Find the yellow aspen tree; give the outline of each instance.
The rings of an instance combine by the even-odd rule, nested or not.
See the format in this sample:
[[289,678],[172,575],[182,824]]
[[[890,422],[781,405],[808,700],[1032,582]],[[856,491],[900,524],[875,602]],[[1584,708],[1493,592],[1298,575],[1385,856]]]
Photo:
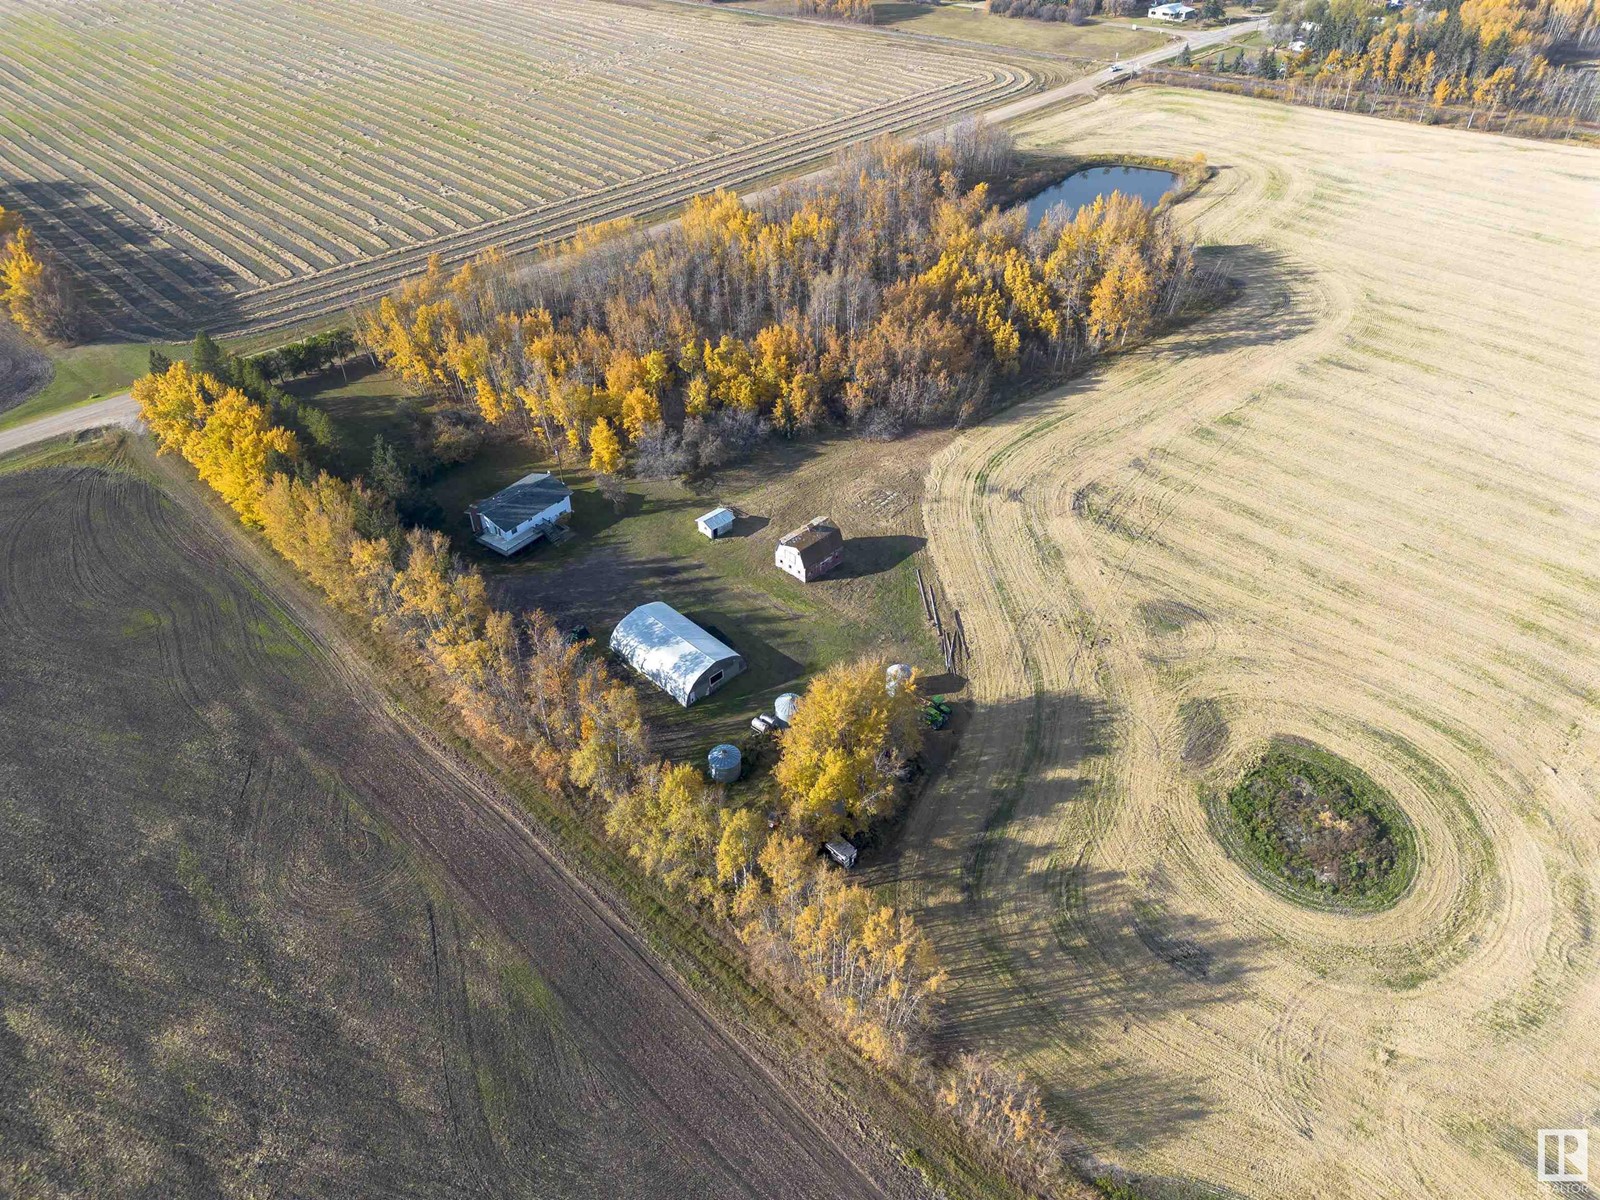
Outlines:
[[716,853],[716,876],[719,883],[735,889],[742,888],[753,876],[761,850],[765,843],[768,832],[765,820],[752,808],[724,810],[721,820],[721,830]]
[[592,426],[589,433],[590,456],[589,463],[590,469],[598,474],[613,475],[619,474],[624,464],[622,444],[610,422],[604,418],[599,418]]
[[5,305],[17,327],[29,335],[42,340],[71,341],[76,332],[76,312],[70,285],[54,261],[37,243],[31,230],[25,225],[18,225],[8,239],[0,242],[0,302]]
[[268,482],[268,467],[273,455],[292,459],[299,451],[293,433],[272,425],[267,411],[237,390],[228,387],[202,414],[202,423],[186,438],[181,451],[203,480],[251,526],[260,526],[260,501]]
[[622,397],[620,422],[630,441],[637,442],[649,426],[661,423],[663,419],[662,409],[656,397],[643,386],[635,386]]
[[779,761],[774,772],[794,827],[827,837],[861,828],[886,812],[895,790],[894,770],[919,749],[922,731],[914,685],[902,685],[892,692],[886,687],[884,665],[871,659],[830,668],[811,683],[790,727],[783,734]]

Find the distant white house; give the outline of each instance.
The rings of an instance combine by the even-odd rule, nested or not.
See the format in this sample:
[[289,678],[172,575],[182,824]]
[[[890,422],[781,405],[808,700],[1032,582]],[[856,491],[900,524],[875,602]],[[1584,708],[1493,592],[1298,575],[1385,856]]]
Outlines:
[[468,511],[469,522],[477,540],[504,555],[509,556],[541,538],[551,537],[569,520],[572,512],[570,488],[547,472],[536,472],[526,476],[489,498],[472,505]]
[[1199,18],[1199,9],[1182,3],[1168,3],[1151,8],[1148,13],[1149,19],[1179,23]]
[[1306,50],[1308,43],[1303,39],[1296,39],[1288,44],[1287,50],[1292,54],[1300,54]]
[[726,507],[719,507],[696,519],[697,529],[706,537],[714,540],[730,531],[736,519],[734,512]]

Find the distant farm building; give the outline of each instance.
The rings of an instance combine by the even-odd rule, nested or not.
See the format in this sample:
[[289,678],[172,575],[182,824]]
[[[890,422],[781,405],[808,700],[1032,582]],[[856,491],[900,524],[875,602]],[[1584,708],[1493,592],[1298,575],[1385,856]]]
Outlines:
[[746,660],[737,652],[663,602],[650,602],[634,609],[614,628],[609,646],[632,667],[686,707],[708,695],[747,668]]
[[818,517],[780,539],[775,554],[775,565],[803,582],[809,582],[825,574],[840,563],[843,553],[843,540],[841,532],[823,517]]
[[1148,15],[1149,19],[1182,23],[1197,18],[1199,13],[1197,8],[1181,3],[1169,3],[1150,8]]
[[840,839],[836,839],[825,842],[825,848],[829,856],[840,866],[846,869],[852,868],[857,861],[858,851],[854,845],[847,841]]
[[542,537],[557,542],[568,536],[565,526],[572,513],[571,489],[547,472],[537,472],[528,475],[487,499],[472,505],[468,511],[469,522],[477,540],[508,557]]
[[696,519],[697,530],[706,537],[714,540],[730,531],[736,520],[734,512],[726,507],[719,507]]

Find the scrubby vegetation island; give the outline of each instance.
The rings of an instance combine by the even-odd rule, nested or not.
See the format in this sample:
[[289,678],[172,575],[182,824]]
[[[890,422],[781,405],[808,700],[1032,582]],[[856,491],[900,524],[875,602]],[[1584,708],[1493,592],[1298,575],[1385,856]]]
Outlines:
[[1408,885],[1415,870],[1415,854],[1410,827],[1392,800],[1361,772],[1329,753],[1295,742],[1279,741],[1260,755],[1227,794],[1227,806],[1247,850],[1258,865],[1287,884],[1291,894],[1319,903],[1370,908],[1389,903]]

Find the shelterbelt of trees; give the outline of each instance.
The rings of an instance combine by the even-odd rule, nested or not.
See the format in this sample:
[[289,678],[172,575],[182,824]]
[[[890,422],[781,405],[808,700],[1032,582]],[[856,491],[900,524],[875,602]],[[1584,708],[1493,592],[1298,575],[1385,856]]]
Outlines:
[[818,863],[820,841],[862,828],[893,808],[897,774],[918,749],[919,721],[914,686],[888,692],[882,663],[864,663],[827,672],[808,689],[800,717],[784,738],[777,774],[783,806],[774,825],[765,813],[736,805],[694,765],[656,761],[650,753],[637,693],[581,648],[570,645],[545,614],[497,611],[489,604],[482,575],[462,565],[440,532],[402,526],[389,495],[359,478],[348,480],[316,465],[317,447],[278,423],[254,366],[199,338],[195,358],[217,372],[164,361],[132,388],[142,418],[162,451],[180,454],[235,512],[335,605],[421,660],[478,745],[529,771],[607,832],[649,873],[734,931],[755,965],[803,988],[864,1054],[880,1062],[913,1052],[944,979],[925,936],[906,918]]
[[1166,216],[1120,194],[1029,231],[1022,209],[997,209],[983,180],[1006,173],[1013,149],[1004,135],[973,124],[935,146],[883,141],[850,155],[825,182],[791,185],[757,208],[726,192],[698,198],[671,230],[603,239],[514,279],[493,254],[448,277],[438,266],[361,317],[358,333],[378,358],[416,387],[474,404],[490,424],[535,436],[555,455],[588,453],[596,471],[614,472],[630,454],[643,473],[670,473],[684,446],[755,424],[788,434],[829,422],[880,437],[909,427],[963,420],[983,410],[999,380],[1054,369],[1143,334],[1182,304],[1193,273],[1193,250]]
[[41,244],[20,215],[0,207],[0,305],[19,329],[38,340],[67,343],[75,342],[79,331],[79,311],[74,290],[65,272],[50,251]]
[[1269,27],[1277,42],[1305,42],[1304,49],[1281,58],[1263,56],[1261,73],[1275,77],[1304,75],[1378,93],[1418,97],[1436,105],[1463,104],[1506,107],[1589,120],[1600,114],[1600,84],[1594,73],[1553,66],[1547,54],[1563,43],[1593,45],[1600,36],[1595,0],[1451,0],[1444,4],[1428,3],[1392,10],[1373,0],[1282,0]]

